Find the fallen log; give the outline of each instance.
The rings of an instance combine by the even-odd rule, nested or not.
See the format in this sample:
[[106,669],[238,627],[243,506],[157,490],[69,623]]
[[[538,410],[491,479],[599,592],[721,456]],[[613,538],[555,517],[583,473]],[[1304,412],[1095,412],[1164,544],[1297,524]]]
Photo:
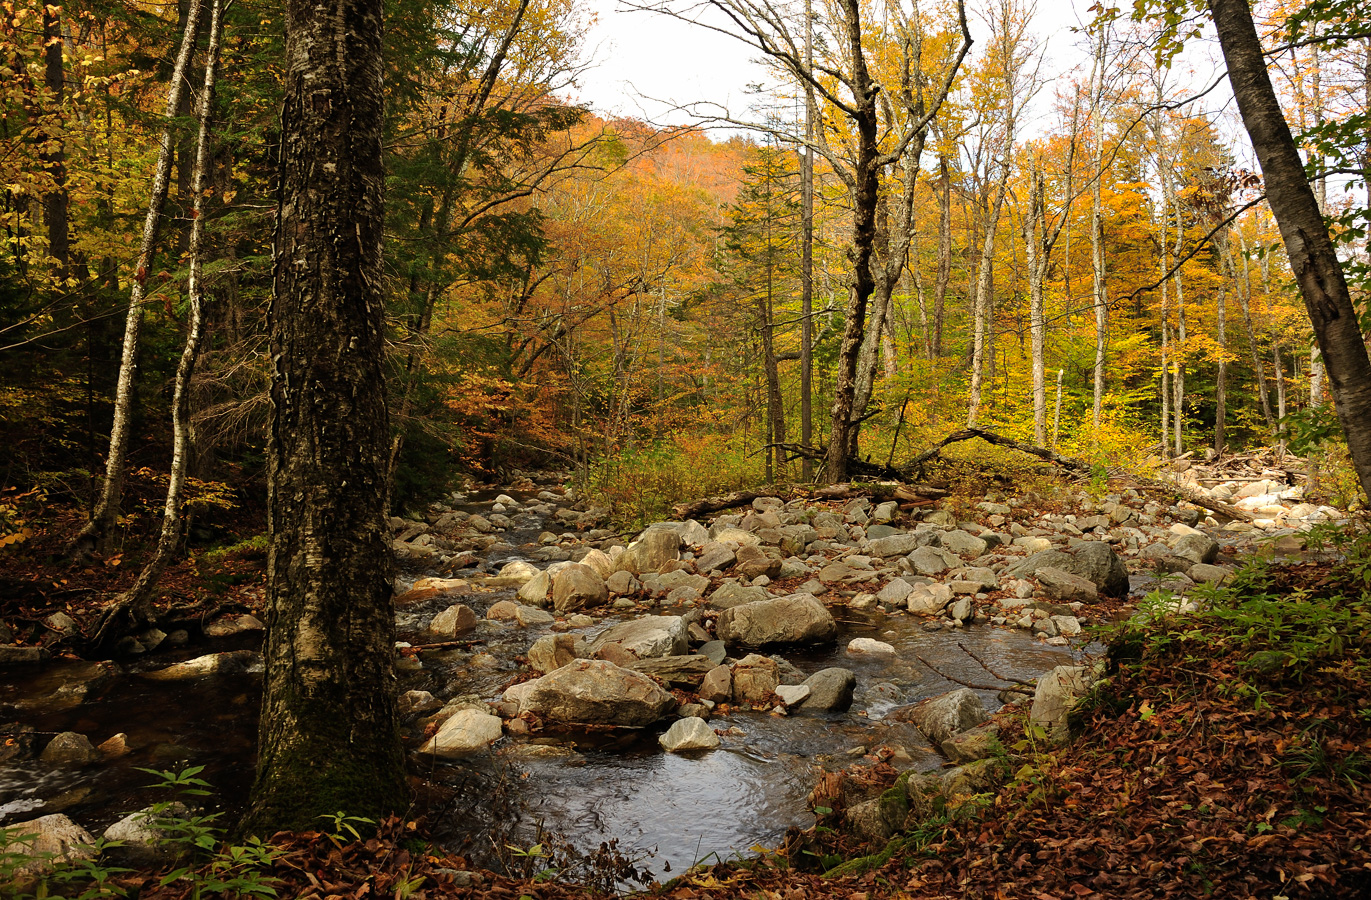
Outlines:
[[1256,516],[1248,511],[1216,499],[1190,486],[1175,481],[1160,481],[1135,477],[1137,488],[1181,497],[1194,505],[1215,513],[1246,522],[1255,521]]
[[1081,474],[1091,474],[1092,467],[1087,463],[1064,455],[1052,450],[1023,442],[979,428],[967,428],[950,434],[937,444],[920,454],[900,469],[906,479],[920,471],[925,464],[940,454],[941,450],[952,444],[978,438],[992,444],[1005,447],[1039,457],[1069,471]]
[[694,502],[672,505],[672,514],[678,521],[695,518],[712,513],[745,505],[760,497],[775,496],[774,492],[767,493],[752,491],[748,492],[734,492],[725,496],[705,498]]

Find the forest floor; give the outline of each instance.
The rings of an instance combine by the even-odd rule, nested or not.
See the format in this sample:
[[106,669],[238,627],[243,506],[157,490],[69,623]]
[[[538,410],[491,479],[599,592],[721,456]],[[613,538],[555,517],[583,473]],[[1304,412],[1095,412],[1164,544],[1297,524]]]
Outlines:
[[[1041,900],[1153,897],[1371,897],[1371,542],[1349,540],[1338,563],[1308,561],[1283,567],[1254,563],[1192,615],[1134,615],[1098,635],[1108,648],[1108,671],[1074,712],[1072,740],[1058,748],[1027,724],[1026,708],[1009,706],[998,715],[1008,777],[1004,784],[902,829],[884,846],[866,846],[821,815],[818,827],[753,860],[698,866],[648,892],[674,900],[995,897]],[[276,834],[273,858],[254,879],[228,879],[222,854],[197,870],[109,872],[107,884],[139,898],[258,896],[333,898],[395,897],[556,898],[603,896],[597,889],[565,882],[531,857],[526,879],[472,871],[466,860],[436,850],[423,840],[423,823],[391,820],[370,840],[348,839],[347,833]],[[173,616],[188,617],[228,611],[259,612],[264,564],[260,548],[248,543],[201,566],[183,566],[169,575],[165,596]],[[6,573],[1,588],[12,597],[26,585],[49,603],[59,600],[80,620],[131,570],[109,559],[75,571],[54,563]],[[895,783],[896,773],[876,754],[853,768],[879,789]],[[62,527],[35,538],[59,546]],[[613,861],[606,856],[601,882],[613,883]],[[28,552],[28,560],[56,559],[56,553]]]

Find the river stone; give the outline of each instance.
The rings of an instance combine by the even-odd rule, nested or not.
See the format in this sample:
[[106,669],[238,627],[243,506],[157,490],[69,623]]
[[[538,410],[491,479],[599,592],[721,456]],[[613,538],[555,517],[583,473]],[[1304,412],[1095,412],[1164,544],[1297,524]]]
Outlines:
[[715,663],[707,657],[700,655],[673,655],[634,661],[624,667],[654,677],[669,687],[693,690],[700,686],[704,678],[714,667]]
[[876,594],[877,600],[886,605],[897,605],[905,602],[913,590],[913,585],[903,579],[897,578],[890,582]]
[[716,749],[720,744],[719,738],[704,719],[697,717],[677,719],[659,739],[659,743],[666,752],[679,752]]
[[779,576],[781,568],[781,560],[770,557],[758,547],[740,547],[736,554],[736,562],[734,571],[741,576],[750,580],[764,575],[769,579],[773,579]]
[[601,660],[578,660],[533,682],[521,699],[521,710],[536,713],[546,720],[566,724],[598,724],[634,727],[647,726],[663,717],[675,704],[674,698],[648,677]]
[[1126,564],[1106,542],[1086,542],[1075,549],[1074,554],[1075,566],[1068,570],[1091,580],[1104,595],[1115,597],[1122,597],[1127,595],[1129,588],[1129,576]]
[[543,571],[523,584],[517,591],[517,598],[525,603],[539,606],[547,606],[552,582],[552,576],[548,571]]
[[547,674],[570,663],[581,656],[578,650],[576,636],[568,634],[549,634],[541,637],[530,646],[527,656],[530,667],[541,674]]
[[850,641],[846,649],[847,653],[855,655],[888,656],[894,656],[896,652],[894,647],[887,643],[867,637],[859,637]]
[[12,645],[2,645],[0,649],[0,667],[35,665],[49,659],[50,653],[43,648]]
[[940,777],[941,791],[949,800],[982,793],[993,790],[1003,783],[1005,774],[1005,766],[999,758],[990,757],[962,765],[944,773]]
[[1065,743],[1068,737],[1068,714],[1079,698],[1084,695],[1089,685],[1086,668],[1082,666],[1058,666],[1038,679],[1030,714],[1030,721],[1044,729],[1052,743]]
[[768,600],[770,596],[764,587],[758,586],[748,586],[735,582],[725,582],[709,596],[709,604],[712,608],[723,610],[749,603]]
[[1082,629],[1078,618],[1071,615],[1060,614],[1051,616],[1046,621],[1050,621],[1055,628],[1058,635],[1067,637],[1079,635]]
[[1195,564],[1212,564],[1217,557],[1221,546],[1217,541],[1205,534],[1194,534],[1180,536],[1171,548],[1174,555],[1187,560]]
[[37,819],[8,826],[7,854],[13,854],[16,862],[20,859],[29,859],[8,873],[20,883],[52,872],[56,864],[94,859],[97,855],[93,847],[95,840],[86,830],[63,814],[52,814]]
[[262,656],[254,651],[240,650],[202,656],[155,671],[144,673],[142,677],[164,681],[191,680],[218,674],[256,673],[262,671]]
[[941,574],[950,567],[939,550],[930,546],[923,546],[914,550],[906,557],[916,573],[926,576],[933,576]]
[[974,610],[971,598],[966,596],[961,596],[952,603],[947,609],[949,617],[957,621],[965,622],[971,618]]
[[977,558],[986,552],[988,545],[986,541],[960,530],[953,530],[942,535],[940,544],[942,548],[964,558]]
[[517,611],[520,605],[510,600],[501,600],[494,603],[487,609],[486,618],[493,621],[514,621],[517,617]]
[[748,603],[723,610],[715,626],[718,637],[728,643],[754,647],[776,644],[829,642],[836,638],[837,630],[836,623],[829,611],[809,594],[798,594],[784,597]]
[[1098,600],[1098,594],[1095,584],[1088,579],[1051,566],[1045,566],[1037,570],[1036,576],[1047,594],[1051,599],[1065,603],[1076,602],[1092,603]]
[[680,559],[681,536],[672,530],[660,529],[656,530],[648,529],[617,559],[617,567],[638,575],[657,572],[665,563]]
[[667,591],[672,591],[682,588],[688,588],[694,591],[697,596],[708,588],[710,583],[708,578],[702,575],[694,575],[685,570],[681,569],[655,576],[658,587]]
[[925,737],[937,747],[950,738],[987,721],[988,715],[980,698],[972,689],[963,688],[920,702],[910,713],[910,719]]
[[759,545],[762,541],[757,535],[736,526],[731,525],[727,526],[711,528],[712,539],[717,542],[731,542],[740,546]]
[[580,564],[588,566],[594,570],[601,578],[606,579],[615,571],[615,563],[606,553],[599,549],[592,548],[579,560]]
[[395,606],[403,606],[441,596],[460,596],[471,592],[471,586],[466,579],[448,579],[433,577],[425,577],[419,579],[406,591],[395,598]]
[[944,510],[936,510],[924,515],[923,522],[931,524],[946,527],[954,527],[958,524],[956,518],[950,513]]
[[1186,573],[1191,580],[1197,583],[1221,584],[1232,576],[1233,572],[1228,567],[1200,563],[1190,567]]
[[503,729],[501,718],[476,709],[467,708],[459,711],[445,721],[436,734],[420,748],[420,752],[442,758],[459,758],[483,751],[502,736]]
[[721,543],[711,542],[704,546],[700,555],[695,561],[696,570],[701,573],[706,573],[725,570],[733,566],[736,561],[736,555],[733,549]]
[[954,569],[948,574],[948,582],[968,582],[978,586],[982,590],[990,591],[999,589],[999,578],[992,569],[982,566],[970,566]]
[[940,746],[943,754],[954,763],[962,764],[997,756],[1004,751],[999,739],[999,728],[994,722],[986,722],[943,740]]
[[913,533],[904,532],[876,538],[869,542],[865,551],[875,557],[887,558],[906,555],[919,548],[919,536]]
[[397,700],[397,712],[401,718],[407,718],[439,709],[444,705],[428,691],[420,690],[410,690],[401,694]]
[[714,667],[706,674],[697,692],[700,699],[716,703],[730,702],[732,697],[732,670],[730,666],[721,664]]
[[681,616],[648,616],[614,625],[598,636],[590,645],[588,651],[593,656],[608,643],[616,643],[641,659],[686,654],[689,648],[689,643],[686,624]]
[[1012,542],[1013,545],[1023,548],[1027,553],[1031,554],[1050,550],[1052,546],[1052,542],[1048,539],[1043,537],[1029,536],[1022,536],[1015,538]]
[[501,568],[497,576],[501,579],[507,579],[510,584],[517,583],[521,585],[536,577],[540,571],[537,567],[526,561],[516,560],[508,563]]
[[57,735],[47,744],[40,757],[41,761],[54,765],[72,765],[77,766],[89,764],[100,760],[101,756],[86,736],[75,732],[62,732]]
[[830,667],[819,671],[808,677],[802,684],[810,689],[810,694],[803,704],[805,710],[843,712],[851,706],[856,685],[856,677],[852,671],[839,667]]
[[554,621],[554,617],[545,610],[530,606],[520,605],[515,609],[515,620],[521,626],[526,628],[550,624]]
[[440,612],[429,624],[427,629],[431,634],[443,638],[452,639],[461,634],[474,630],[477,624],[476,613],[464,604],[456,604]]
[[553,606],[558,613],[574,612],[584,608],[592,608],[605,604],[608,599],[608,591],[604,581],[592,568],[580,564],[572,563],[561,569],[554,575],[552,584]]
[[170,818],[186,819],[191,815],[191,810],[184,804],[176,802],[164,809],[150,807],[126,816],[108,827],[101,836],[107,841],[116,842],[120,845],[115,852],[115,856],[136,865],[154,865],[174,859],[186,850],[184,845],[173,844],[167,840],[168,830],[159,824],[159,820]]
[[644,588],[641,582],[631,573],[625,570],[618,570],[610,575],[606,582],[607,590],[612,594],[620,596],[636,594]]
[[732,681],[734,702],[740,704],[767,704],[779,684],[778,667],[773,659],[757,654],[750,654],[733,666]]
[[203,633],[208,637],[218,638],[227,637],[250,632],[260,632],[265,630],[265,625],[257,618],[248,614],[237,616],[225,616],[208,625],[203,629]]
[[811,694],[811,688],[804,684],[779,684],[774,692],[788,708],[793,708],[801,705]]

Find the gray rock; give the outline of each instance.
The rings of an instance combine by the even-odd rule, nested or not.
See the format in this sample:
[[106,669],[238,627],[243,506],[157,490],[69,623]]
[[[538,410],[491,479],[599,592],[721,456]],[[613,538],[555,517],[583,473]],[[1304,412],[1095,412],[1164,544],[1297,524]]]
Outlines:
[[719,738],[704,719],[697,717],[690,717],[677,720],[659,739],[659,743],[666,752],[679,752],[709,750],[717,748],[721,742]]
[[643,727],[659,720],[675,705],[674,698],[648,677],[601,660],[578,660],[528,684],[520,699],[520,710],[537,714],[547,721],[569,724],[601,724],[628,727]]
[[168,831],[164,826],[167,818],[188,818],[192,811],[182,803],[174,803],[164,810],[151,807],[129,815],[109,826],[103,833],[104,840],[119,843],[115,856],[138,865],[153,865],[171,860],[188,850],[182,845],[171,844],[167,841]]
[[262,656],[254,651],[241,650],[202,656],[155,671],[145,673],[141,676],[153,680],[171,681],[196,679],[218,674],[229,674],[262,672]]
[[700,686],[704,678],[714,667],[715,663],[707,657],[700,655],[675,655],[634,661],[625,668],[655,677],[669,687],[693,690]]
[[608,599],[608,590],[604,581],[592,568],[580,564],[572,563],[558,570],[554,576],[552,586],[553,606],[558,613],[572,612],[585,608],[592,608],[605,604]]
[[1222,566],[1199,563],[1190,567],[1186,573],[1191,580],[1197,583],[1221,584],[1233,576],[1232,569]]
[[681,616],[648,616],[614,625],[595,638],[588,648],[589,655],[593,656],[610,643],[616,643],[641,659],[687,654],[689,647],[689,642],[686,624]]
[[618,567],[634,574],[658,572],[665,563],[680,559],[681,536],[672,530],[660,529],[648,529],[618,558]]
[[50,655],[44,648],[12,645],[0,645],[0,667],[36,665],[48,659]]
[[884,558],[907,555],[920,546],[918,534],[910,533],[901,533],[875,539],[869,542],[866,551],[872,556]]
[[408,718],[437,710],[444,705],[428,691],[418,690],[410,690],[401,694],[397,700],[397,710],[401,718]]
[[1030,721],[1044,729],[1050,741],[1060,744],[1068,739],[1068,716],[1072,708],[1089,687],[1087,668],[1080,666],[1058,666],[1038,679],[1030,714]]
[[794,708],[802,705],[811,694],[812,690],[807,684],[780,684],[775,690],[776,694],[788,708]]
[[913,589],[913,584],[898,578],[890,582],[877,593],[877,600],[884,604],[892,605],[905,603]]
[[606,581],[606,586],[609,593],[616,595],[628,595],[635,594],[642,589],[642,585],[633,574],[625,570],[620,570],[611,574]]
[[949,581],[963,581],[975,584],[982,590],[990,591],[999,589],[999,578],[993,570],[984,566],[970,566],[952,570],[948,575]]
[[526,603],[538,606],[543,606],[547,605],[551,588],[552,578],[548,572],[542,571],[519,588],[517,595],[518,599]]
[[921,575],[930,576],[938,575],[948,570],[949,566],[940,551],[930,546],[916,548],[906,557],[916,573]]
[[960,530],[953,530],[942,535],[941,542],[941,548],[965,558],[977,558],[985,553],[988,545],[986,541]]
[[973,611],[973,605],[970,597],[962,596],[953,602],[948,608],[948,616],[954,620],[965,622],[971,618]]
[[93,846],[95,840],[88,832],[65,815],[51,814],[37,819],[8,826],[9,838],[5,850],[15,857],[14,862],[27,858],[27,862],[20,863],[9,873],[18,883],[50,873],[57,864],[93,859],[97,856]]
[[515,611],[515,619],[519,625],[526,628],[541,625],[551,624],[554,620],[553,616],[544,610],[529,606],[519,605]]
[[973,728],[955,735],[943,741],[940,746],[943,754],[954,763],[963,764],[999,755],[1004,751],[999,739],[999,727],[991,722],[986,722]]
[[856,683],[855,674],[850,670],[839,667],[829,667],[815,673],[805,680],[803,685],[810,688],[810,694],[803,705],[806,710],[839,712],[847,710],[852,704]]
[[910,713],[910,719],[925,737],[937,747],[950,738],[987,721],[988,715],[978,695],[970,689],[963,688],[920,702]]
[[1221,547],[1217,541],[1205,534],[1192,534],[1179,537],[1173,546],[1172,551],[1174,555],[1197,564],[1212,564],[1217,556]]
[[1102,594],[1114,597],[1122,597],[1127,595],[1129,588],[1129,577],[1126,564],[1109,545],[1103,542],[1087,542],[1076,549],[1074,554],[1075,564],[1074,568],[1068,570],[1091,580]]
[[727,655],[725,645],[722,641],[712,640],[705,643],[698,649],[698,653],[707,657],[717,665],[721,664]]
[[721,584],[709,597],[709,604],[711,608],[723,610],[748,603],[766,600],[770,597],[764,587],[743,585],[732,581]]
[[835,640],[837,632],[836,622],[829,611],[809,594],[797,594],[790,596],[748,603],[724,610],[717,621],[716,632],[719,638],[728,643],[751,647],[795,643],[820,643]]
[[730,702],[732,698],[732,667],[725,665],[717,665],[706,674],[697,692],[700,699],[716,703]]
[[1088,579],[1050,566],[1045,566],[1038,569],[1036,575],[1048,596],[1054,600],[1066,603],[1075,602],[1093,603],[1099,599],[1096,585]]
[[695,561],[696,570],[701,573],[706,573],[725,570],[730,568],[736,563],[736,555],[733,549],[721,543],[712,542],[705,545],[700,555]]
[[445,721],[434,736],[420,748],[420,752],[442,758],[459,758],[483,751],[502,736],[503,730],[501,718],[476,709],[468,708],[459,711]]

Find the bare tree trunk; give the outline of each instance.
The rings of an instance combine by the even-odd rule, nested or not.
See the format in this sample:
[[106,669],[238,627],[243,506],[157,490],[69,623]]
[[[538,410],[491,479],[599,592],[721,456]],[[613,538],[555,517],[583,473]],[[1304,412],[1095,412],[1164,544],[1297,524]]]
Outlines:
[[1265,375],[1263,358],[1258,345],[1256,334],[1251,315],[1251,283],[1247,250],[1244,239],[1239,235],[1240,246],[1243,262],[1241,278],[1239,278],[1232,257],[1231,246],[1225,247],[1230,269],[1234,276],[1247,339],[1252,360],[1254,376],[1261,410],[1268,430],[1273,436],[1276,431],[1276,425],[1272,415],[1268,388]]
[[[1009,158],[1009,146],[1012,141],[1012,129],[1006,144],[1005,158],[1002,162],[1001,174],[996,186],[994,197],[987,214],[986,231],[980,256],[975,295],[970,390],[967,421],[967,428],[975,428],[981,404],[985,349],[986,350],[995,243],[999,217],[1002,209],[1010,166]],[[990,345],[993,354],[993,340]]]
[[[802,319],[800,369],[801,445],[811,449],[813,434],[812,428],[813,264],[814,207],[814,186],[813,182],[815,101],[812,88],[806,83],[805,90],[806,103],[805,124],[806,144],[803,151],[802,180],[802,258],[801,263]],[[804,0],[804,62],[806,73],[813,73],[813,21],[811,0]],[[807,484],[813,482],[813,460],[807,455],[802,458],[801,479]]]
[[186,87],[186,75],[193,53],[201,4],[192,4],[171,77],[164,115],[165,119],[136,268],[133,276],[115,399],[113,421],[104,484],[91,519],[77,536],[72,547],[74,555],[82,556],[98,546],[104,547],[112,537],[119,510],[131,422],[133,394],[143,312],[144,283],[151,269],[168,189],[174,142],[173,119]]
[[1063,390],[1064,369],[1059,369],[1057,379],[1056,401],[1053,420],[1052,431],[1051,448],[1054,449],[1058,446],[1059,430],[1061,413]]
[[1225,433],[1226,402],[1227,348],[1226,325],[1226,301],[1227,281],[1220,283],[1216,299],[1216,326],[1219,355],[1217,366],[1215,392],[1216,412],[1214,436],[1214,450],[1216,457],[1222,454],[1226,448]]
[[1268,201],[1276,218],[1292,269],[1302,292],[1328,372],[1333,399],[1363,491],[1371,496],[1371,365],[1343,271],[1270,80],[1262,48],[1246,0],[1209,0],[1235,99],[1263,171]]
[[52,106],[50,113],[52,124],[46,128],[47,147],[41,151],[40,158],[55,187],[43,196],[44,215],[49,245],[49,255],[58,261],[58,275],[63,281],[67,278],[70,258],[67,177],[65,162],[65,134],[63,105],[65,92],[64,45],[60,19],[61,6],[44,5],[42,16],[44,47],[44,75]]
[[1046,322],[1044,304],[1044,280],[1047,262],[1043,259],[1044,201],[1045,186],[1041,171],[1034,165],[1030,173],[1030,190],[1027,213],[1024,219],[1024,240],[1029,281],[1032,390],[1035,443],[1044,447],[1047,441],[1046,420],[1045,347]]
[[397,720],[390,548],[384,519],[389,433],[384,371],[384,276],[381,254],[384,222],[382,2],[378,0],[288,0],[278,209],[274,253],[274,289],[270,315],[273,414],[268,449],[268,624],[257,771],[244,830],[255,835],[316,827],[320,816],[344,812],[377,820],[406,805],[405,770]]
[[213,0],[202,90],[197,111],[198,128],[190,192],[193,198],[188,250],[189,270],[187,289],[189,308],[186,339],[176,373],[172,407],[173,451],[161,530],[155,551],[132,586],[120,596],[105,616],[93,642],[98,645],[108,640],[122,614],[136,627],[154,620],[150,602],[156,586],[174,555],[181,537],[183,492],[192,442],[190,419],[190,385],[201,347],[204,320],[205,298],[203,275],[205,220],[205,195],[208,177],[210,140],[213,128],[213,104],[221,36],[221,0]]
[[942,355],[946,296],[950,284],[952,251],[951,238],[951,207],[949,163],[946,154],[940,154],[939,159],[940,176],[937,194],[939,212],[938,233],[938,255],[935,288],[933,337],[929,359],[934,359]]
[[1104,375],[1107,345],[1107,299],[1105,281],[1105,261],[1102,231],[1102,207],[1101,186],[1104,176],[1103,149],[1103,92],[1107,27],[1102,20],[1097,26],[1099,30],[1095,59],[1094,83],[1092,90],[1092,110],[1094,165],[1094,177],[1092,185],[1091,236],[1093,279],[1092,284],[1096,331],[1096,348],[1093,375],[1092,430],[1097,437],[1101,424],[1105,379]]

